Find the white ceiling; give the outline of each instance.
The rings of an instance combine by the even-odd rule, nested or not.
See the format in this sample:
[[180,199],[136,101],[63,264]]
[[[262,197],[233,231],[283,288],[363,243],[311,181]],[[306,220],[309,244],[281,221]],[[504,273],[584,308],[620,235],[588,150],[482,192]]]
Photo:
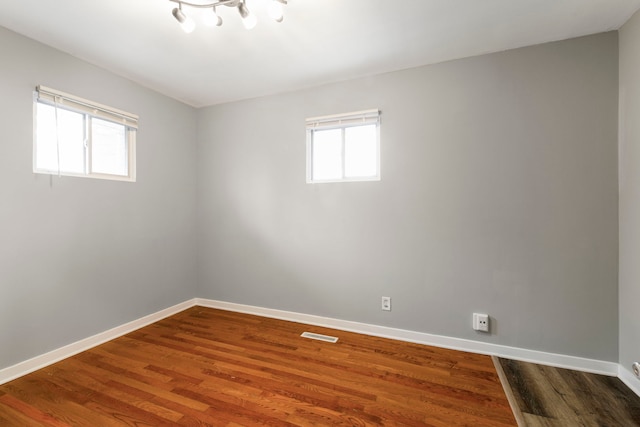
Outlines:
[[[640,6],[639,0],[289,0],[282,24],[274,23],[266,13],[267,0],[247,0],[247,6],[258,18],[258,25],[251,31],[245,30],[236,9],[225,7],[218,8],[225,24],[217,28],[204,27],[198,18],[203,11],[184,7],[185,13],[192,15],[199,25],[193,33],[185,34],[170,13],[176,4],[166,0],[0,0],[0,25],[95,64],[183,102],[198,107],[289,91],[337,81],[502,50],[618,29]],[[190,0],[195,4],[207,1]]]

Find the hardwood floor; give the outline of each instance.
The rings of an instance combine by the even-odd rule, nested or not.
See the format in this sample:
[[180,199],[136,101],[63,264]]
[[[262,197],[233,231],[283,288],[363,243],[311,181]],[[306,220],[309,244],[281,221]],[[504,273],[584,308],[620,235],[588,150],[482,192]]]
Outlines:
[[[194,426],[248,426],[261,425],[284,426],[475,426],[516,426],[515,421],[490,357],[373,337],[242,314],[199,307],[193,308],[41,370],[0,386],[0,426],[160,426],[171,425]],[[300,338],[304,331],[340,337],[336,344]]]
[[618,378],[505,359],[498,360],[510,389],[517,418],[521,427],[564,427],[569,426],[608,427],[640,427],[640,398],[636,395]]

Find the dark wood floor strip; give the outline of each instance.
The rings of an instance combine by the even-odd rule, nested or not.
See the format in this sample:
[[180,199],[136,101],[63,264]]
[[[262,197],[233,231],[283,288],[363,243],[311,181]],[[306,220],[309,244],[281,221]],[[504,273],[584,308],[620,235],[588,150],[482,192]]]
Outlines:
[[500,359],[499,363],[502,369],[517,408],[514,412],[519,423],[524,427],[550,426],[555,427],[575,426],[612,427],[640,427],[640,398],[631,391],[617,378],[505,359]]

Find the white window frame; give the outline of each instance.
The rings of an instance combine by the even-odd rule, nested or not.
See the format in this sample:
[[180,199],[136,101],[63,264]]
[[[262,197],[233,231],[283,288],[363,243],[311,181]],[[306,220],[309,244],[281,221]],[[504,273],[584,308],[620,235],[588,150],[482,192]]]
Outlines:
[[[361,111],[316,117],[306,119],[306,183],[315,183],[350,182],[373,181],[377,181],[381,180],[380,163],[380,110],[375,109]],[[345,129],[351,127],[369,125],[376,124],[376,175],[363,177],[344,177],[345,167]],[[329,130],[332,129],[342,129],[342,178],[321,180],[317,179],[313,179],[313,135],[316,130]]]
[[[138,125],[138,116],[134,114],[81,98],[67,93],[39,85],[34,93],[33,112],[33,172],[37,174],[43,174],[91,178],[132,182],[136,182],[136,137]],[[37,168],[37,107],[39,103],[50,105],[56,108],[72,111],[83,115],[87,121],[95,118],[122,125],[126,128],[127,147],[128,175],[123,175],[96,173],[91,170],[92,161],[91,157],[92,151],[91,126],[88,126],[86,145],[87,157],[86,173],[78,173],[61,170],[54,170]]]

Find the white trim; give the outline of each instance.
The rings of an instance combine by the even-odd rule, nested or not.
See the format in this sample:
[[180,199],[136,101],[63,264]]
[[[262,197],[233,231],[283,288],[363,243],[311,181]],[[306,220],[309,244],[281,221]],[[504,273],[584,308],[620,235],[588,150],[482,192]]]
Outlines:
[[324,317],[233,303],[206,299],[196,298],[196,305],[250,314],[331,328],[368,335],[422,344],[457,350],[502,357],[529,362],[557,367],[612,376],[618,376],[618,367],[617,363],[513,347],[419,332]]
[[250,314],[266,317],[297,322],[363,334],[476,353],[508,358],[557,367],[618,377],[635,393],[640,396],[640,382],[632,374],[617,363],[524,349],[424,333],[298,313],[214,300],[195,298],[176,305],[49,352],[0,370],[0,385],[121,336],[195,306],[200,306]]
[[634,374],[630,371],[626,369],[621,365],[618,365],[618,378],[637,395],[640,397],[640,379],[636,378]]
[[196,299],[192,299],[124,324],[73,343],[0,370],[0,385],[27,374],[87,350],[170,316],[194,306]]

